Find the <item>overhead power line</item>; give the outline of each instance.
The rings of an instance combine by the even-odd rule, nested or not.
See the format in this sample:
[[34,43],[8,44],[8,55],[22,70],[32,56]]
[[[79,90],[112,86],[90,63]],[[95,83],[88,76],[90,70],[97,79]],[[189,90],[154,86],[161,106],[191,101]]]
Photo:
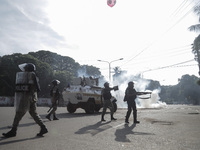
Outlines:
[[[134,65],[140,65],[145,63],[146,64],[147,64],[153,61],[157,61],[159,60],[154,57],[149,57],[149,60],[148,58],[137,60],[136,62],[126,65],[127,66],[134,66],[132,65],[136,66]],[[169,56],[168,54],[167,58],[176,58],[178,56],[184,55],[184,56],[189,52],[186,52],[182,53],[174,55]],[[166,58],[167,57],[163,58],[162,60]]]
[[[130,62],[134,59],[140,55],[145,51],[151,46],[159,40],[161,36],[162,37],[163,36],[171,30],[181,21],[188,15],[192,12],[194,7],[190,8],[192,9],[188,9],[190,10],[188,11],[179,19],[172,25],[164,32],[162,33],[164,34],[162,34],[151,43],[148,45],[135,55],[124,63],[124,65],[123,63],[120,67],[125,65]],[[200,2],[198,2],[194,5],[196,6],[200,4]]]
[[[144,73],[144,72],[155,71],[155,70],[159,70],[160,69],[170,68],[170,67],[178,67],[178,65],[179,65],[194,61],[194,59],[178,63],[172,65],[164,66],[164,67],[158,67],[158,68],[154,68],[154,69],[148,69],[148,70],[142,71]],[[184,65],[184,66],[191,66],[191,65]],[[198,64],[195,64],[198,65]],[[193,65],[192,65],[193,66]]]
[[178,7],[176,10],[175,8],[175,11],[170,15],[173,17],[177,15],[184,6],[184,4],[185,6],[188,0],[185,0],[183,1],[182,2]]
[[[145,57],[136,58],[133,63],[130,63],[125,66],[127,66],[139,64],[148,63],[154,61],[158,59],[161,59],[164,60],[166,58],[175,58],[175,57],[187,54],[192,54],[191,47],[191,45],[185,45],[187,46],[183,46],[174,48],[167,50],[163,50],[163,49],[158,52],[149,54],[150,55],[146,55]],[[162,59],[161,54],[163,57],[163,59]]]

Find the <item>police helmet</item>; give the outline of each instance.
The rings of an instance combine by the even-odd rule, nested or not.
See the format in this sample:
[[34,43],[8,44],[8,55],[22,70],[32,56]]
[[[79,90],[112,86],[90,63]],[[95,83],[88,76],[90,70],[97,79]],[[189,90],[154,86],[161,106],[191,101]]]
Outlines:
[[22,71],[26,71],[31,72],[36,70],[36,68],[34,64],[30,63],[26,63],[18,65],[19,67]]
[[107,82],[105,82],[104,85],[104,87],[109,87],[109,83]]
[[134,84],[133,80],[132,82],[131,80],[128,84],[128,86],[133,86]]
[[55,78],[52,82],[53,85],[57,85],[60,84],[60,81],[56,79]]

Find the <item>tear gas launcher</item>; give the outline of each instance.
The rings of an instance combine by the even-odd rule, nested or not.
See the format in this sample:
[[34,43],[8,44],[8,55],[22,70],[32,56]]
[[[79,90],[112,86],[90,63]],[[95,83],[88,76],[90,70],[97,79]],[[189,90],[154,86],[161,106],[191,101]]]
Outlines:
[[150,95],[143,97],[145,96],[138,96],[138,98],[143,99],[147,99],[151,98],[151,96],[152,92],[137,92],[137,95],[145,95],[149,94]]
[[150,94],[153,92],[137,92],[137,95],[141,95]]
[[113,89],[115,91],[119,90],[118,86],[114,86]]

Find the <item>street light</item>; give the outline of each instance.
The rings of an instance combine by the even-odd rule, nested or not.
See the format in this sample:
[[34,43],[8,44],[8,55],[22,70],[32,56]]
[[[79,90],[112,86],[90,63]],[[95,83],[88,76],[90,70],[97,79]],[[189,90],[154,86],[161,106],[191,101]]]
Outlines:
[[119,58],[121,59],[114,60],[109,62],[110,61],[99,60],[97,61],[104,62],[105,62],[109,64],[109,81],[111,81],[111,63],[116,61],[123,60],[123,58]]

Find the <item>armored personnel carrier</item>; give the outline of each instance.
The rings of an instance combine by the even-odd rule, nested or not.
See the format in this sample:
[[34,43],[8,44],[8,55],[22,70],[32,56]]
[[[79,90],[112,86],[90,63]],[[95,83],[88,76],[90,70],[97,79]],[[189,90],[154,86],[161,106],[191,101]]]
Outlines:
[[[67,88],[66,87],[62,93],[65,103],[67,103],[67,109],[69,113],[73,113],[75,112],[77,108],[81,108],[85,110],[86,113],[91,114],[95,112],[98,112],[103,106],[103,97],[101,97],[101,93],[102,89],[101,87],[98,87],[98,78],[94,78],[90,77],[88,78],[82,77],[84,78],[79,77],[81,78],[75,78],[73,81],[72,85],[69,85]],[[117,101],[115,97],[112,97],[111,100],[113,104],[114,108],[114,113],[117,109],[117,106],[116,101]]]

